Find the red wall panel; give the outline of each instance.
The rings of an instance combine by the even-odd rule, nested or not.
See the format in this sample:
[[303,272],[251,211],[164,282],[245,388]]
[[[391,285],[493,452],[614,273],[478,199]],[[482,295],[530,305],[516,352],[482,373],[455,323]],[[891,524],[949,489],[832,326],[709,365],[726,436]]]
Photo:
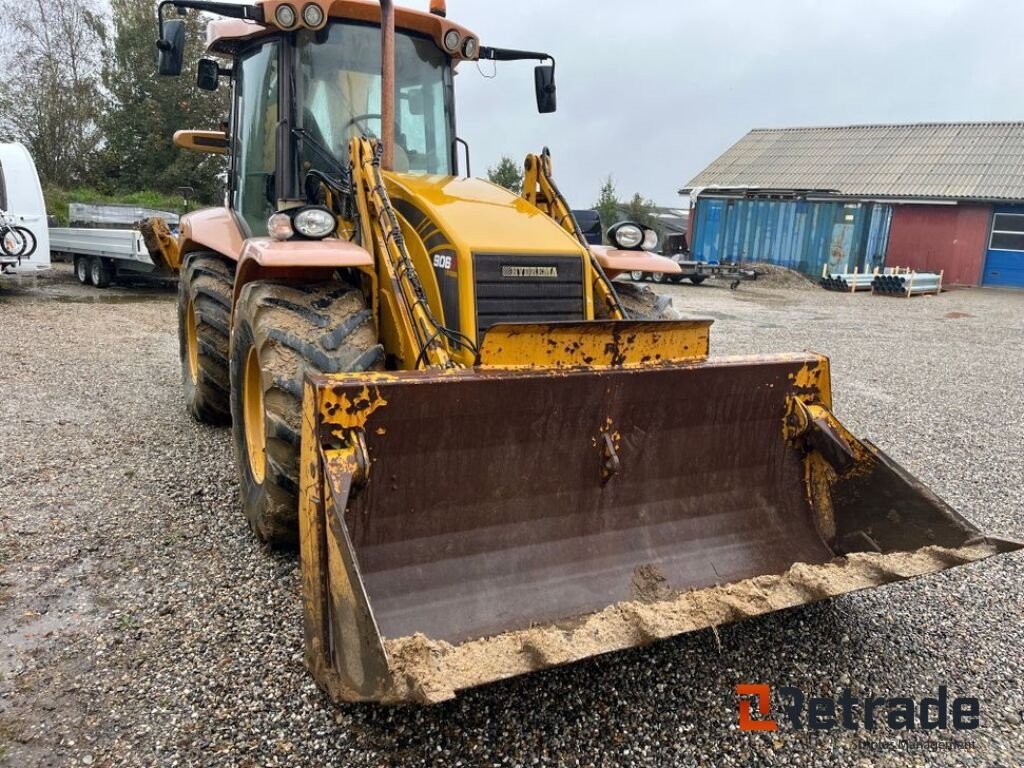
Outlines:
[[980,284],[987,247],[990,227],[991,207],[986,205],[895,205],[892,220],[885,264],[890,267],[908,267],[921,271],[945,271],[944,283],[975,286]]

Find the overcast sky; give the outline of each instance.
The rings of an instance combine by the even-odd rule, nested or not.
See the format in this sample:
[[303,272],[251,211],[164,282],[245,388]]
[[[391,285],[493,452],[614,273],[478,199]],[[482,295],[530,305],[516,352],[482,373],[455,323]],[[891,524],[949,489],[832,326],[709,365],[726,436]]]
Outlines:
[[[861,0],[846,2],[819,0],[575,0],[566,3],[547,0],[448,0],[449,17],[477,32],[485,45],[546,50],[557,58],[559,111],[554,115],[537,115],[534,102],[532,63],[499,63],[496,79],[486,80],[473,64],[463,65],[457,78],[459,133],[471,144],[474,175],[480,175],[504,153],[518,160],[547,144],[553,152],[557,180],[575,208],[593,204],[604,176],[611,173],[622,198],[638,191],[662,205],[679,205],[676,190],[751,128],[891,122],[1024,120],[1024,3],[1014,0]],[[398,0],[402,4],[426,9],[428,0]],[[479,67],[491,75],[494,65],[484,62]]]

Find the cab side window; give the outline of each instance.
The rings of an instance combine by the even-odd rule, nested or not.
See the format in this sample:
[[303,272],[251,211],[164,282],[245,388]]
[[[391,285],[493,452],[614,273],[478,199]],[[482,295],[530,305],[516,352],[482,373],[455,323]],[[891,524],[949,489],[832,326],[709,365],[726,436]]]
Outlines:
[[273,41],[241,59],[237,68],[236,97],[236,127],[234,140],[235,176],[233,207],[247,225],[251,236],[265,236],[267,232],[267,220],[275,209],[276,140],[278,119],[278,46]]

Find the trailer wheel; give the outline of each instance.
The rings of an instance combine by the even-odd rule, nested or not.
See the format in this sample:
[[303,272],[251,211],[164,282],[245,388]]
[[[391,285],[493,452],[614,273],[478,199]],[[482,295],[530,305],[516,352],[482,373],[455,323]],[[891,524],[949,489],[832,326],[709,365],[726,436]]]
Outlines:
[[91,284],[90,268],[89,259],[82,256],[76,256],[74,259],[74,264],[75,274],[80,283],[84,285],[88,285]]
[[635,282],[639,282],[643,281],[645,274],[643,271],[634,271],[629,272],[630,279]]
[[707,279],[706,276],[691,276],[689,279],[693,285],[700,285]]
[[659,284],[665,282],[666,278],[666,274],[659,272],[655,272],[650,274],[650,279],[654,282]]
[[298,541],[299,458],[303,377],[306,372],[323,373],[381,370],[384,364],[384,351],[379,342],[373,318],[361,291],[343,282],[298,285],[259,281],[245,285],[237,302],[230,349],[232,431],[243,505],[249,524],[259,538],[275,548],[292,548]]
[[234,264],[216,253],[197,252],[187,255],[180,275],[177,306],[179,335],[179,352],[186,405],[191,415],[202,423],[225,425],[231,422],[230,402],[229,351],[230,317],[234,276]]
[[93,285],[99,288],[106,288],[111,284],[112,276],[111,269],[104,259],[100,257],[92,257],[89,264],[90,278]]

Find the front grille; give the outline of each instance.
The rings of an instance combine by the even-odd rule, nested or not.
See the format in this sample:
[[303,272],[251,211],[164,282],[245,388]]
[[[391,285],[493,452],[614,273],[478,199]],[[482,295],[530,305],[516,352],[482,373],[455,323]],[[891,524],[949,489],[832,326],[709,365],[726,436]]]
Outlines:
[[539,256],[488,254],[474,254],[474,263],[478,337],[492,325],[510,322],[544,322],[584,319],[584,291],[582,258],[575,256]]

